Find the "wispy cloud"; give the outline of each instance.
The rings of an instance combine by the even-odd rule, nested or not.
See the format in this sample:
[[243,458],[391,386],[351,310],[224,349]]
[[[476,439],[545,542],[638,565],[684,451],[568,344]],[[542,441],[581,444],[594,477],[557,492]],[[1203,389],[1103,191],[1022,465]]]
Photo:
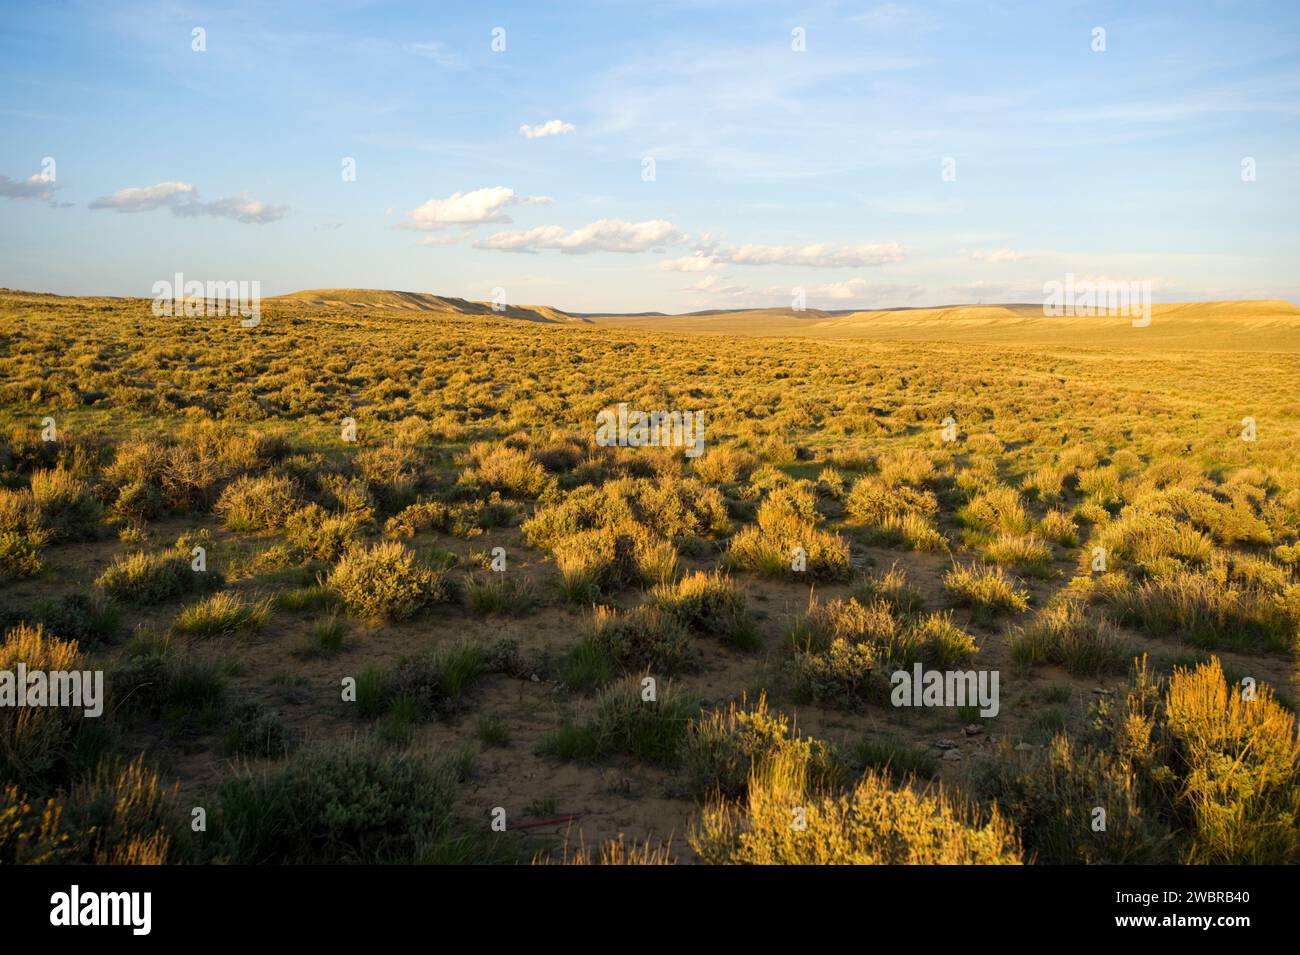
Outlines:
[[91,210],[109,210],[130,214],[166,208],[179,217],[211,216],[228,218],[242,223],[265,224],[282,219],[288,212],[288,206],[265,203],[246,193],[209,202],[201,202],[197,188],[193,184],[176,181],[165,181],[149,186],[123,188],[107,196],[99,197],[88,204]]
[[688,236],[667,220],[651,220],[634,224],[616,219],[603,219],[571,231],[558,226],[545,226],[523,231],[501,232],[475,243],[475,248],[522,253],[536,253],[543,250],[557,250],[567,253],[584,253],[598,251],[632,253],[661,249],[684,243]]
[[886,243],[840,246],[827,243],[814,243],[803,245],[758,245],[720,246],[706,249],[705,253],[715,261],[735,265],[778,265],[820,268],[838,268],[878,266],[905,261],[908,250],[898,243]]

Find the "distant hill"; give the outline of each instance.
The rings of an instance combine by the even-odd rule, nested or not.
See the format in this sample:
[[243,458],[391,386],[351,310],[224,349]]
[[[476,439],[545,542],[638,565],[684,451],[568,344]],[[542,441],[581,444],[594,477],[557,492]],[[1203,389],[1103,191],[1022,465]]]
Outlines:
[[495,311],[490,303],[416,292],[364,289],[339,288],[306,290],[273,297],[266,301],[289,301],[313,306],[358,309],[378,309],[452,313],[471,315],[489,315],[547,323],[587,323],[588,319],[547,306],[507,306],[501,311]]
[[1007,344],[1156,347],[1264,351],[1300,349],[1300,307],[1284,301],[1264,300],[1152,305],[1150,325],[1135,328],[1129,316],[1098,314],[1046,317],[1040,304],[980,305],[829,312],[783,308],[713,311],[667,316],[605,314],[586,316],[599,325],[695,334],[815,337],[821,339],[860,339],[969,342]]
[[[417,318],[422,313],[519,320],[542,324],[635,329],[681,335],[704,334],[840,340],[916,341],[1006,345],[1147,348],[1275,352],[1300,350],[1300,307],[1280,300],[1252,300],[1152,305],[1150,325],[1135,328],[1130,316],[1100,314],[1048,317],[1040,304],[964,305],[866,310],[793,310],[789,308],[721,309],[673,315],[656,312],[624,313],[575,313],[544,305],[512,305],[497,313],[488,303],[426,293],[386,290],[341,288],[306,290],[264,299],[265,306],[283,306],[294,312],[348,313],[362,319],[367,315]],[[0,288],[0,305],[29,309],[94,310],[135,302],[148,303],[148,297],[65,296]]]

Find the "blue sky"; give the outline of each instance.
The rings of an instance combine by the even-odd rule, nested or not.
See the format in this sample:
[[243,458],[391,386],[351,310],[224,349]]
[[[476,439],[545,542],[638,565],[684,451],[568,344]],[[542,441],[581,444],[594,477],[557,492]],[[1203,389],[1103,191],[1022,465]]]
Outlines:
[[[264,294],[336,286],[391,288],[486,299],[500,286],[511,303],[543,303],[580,311],[678,310],[791,303],[793,288],[805,288],[808,306],[829,308],[1041,300],[1043,282],[1076,277],[1152,281],[1156,301],[1300,297],[1300,5],[1293,2],[841,2],[341,3],[5,3],[0,59],[0,286],[63,292],[146,296],[158,279],[260,280]],[[492,50],[494,28],[504,29],[505,50]],[[1096,27],[1105,30],[1105,52],[1093,51]],[[1254,160],[1255,181],[1242,181],[1245,158]],[[355,159],[355,181],[343,178],[346,157]],[[204,52],[193,50],[195,28],[204,30]]]

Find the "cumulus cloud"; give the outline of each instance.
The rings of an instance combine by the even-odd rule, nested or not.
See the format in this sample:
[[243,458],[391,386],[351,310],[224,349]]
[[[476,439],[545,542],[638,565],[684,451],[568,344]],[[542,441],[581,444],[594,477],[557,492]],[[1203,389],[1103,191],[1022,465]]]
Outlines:
[[513,189],[501,186],[478,189],[465,193],[454,193],[446,199],[431,199],[407,213],[407,220],[401,224],[400,228],[422,231],[438,231],[453,226],[468,228],[485,223],[508,223],[512,221],[503,210],[509,206],[543,204],[551,203],[551,198],[543,196],[528,197],[517,195]]
[[527,124],[522,124],[519,129],[521,135],[529,139],[533,139],[572,133],[577,129],[573,124],[557,119],[553,119],[537,126],[531,126]]
[[254,198],[247,193],[210,202],[201,202],[197,189],[193,184],[175,181],[167,181],[144,187],[129,187],[96,199],[89,204],[89,208],[114,210],[120,213],[135,213],[167,208],[175,215],[182,217],[211,216],[228,218],[242,223],[265,224],[279,220],[287,214],[289,206],[268,204]]
[[718,262],[735,265],[779,265],[824,268],[869,267],[901,262],[907,257],[907,250],[898,243],[835,246],[824,242],[799,246],[749,245],[711,249],[706,252]]
[[57,188],[49,177],[43,174],[35,174],[24,180],[12,180],[6,176],[0,175],[0,197],[18,200],[33,199],[45,201],[53,201],[53,190]]
[[632,253],[682,244],[688,237],[670,222],[663,220],[630,223],[615,219],[602,219],[570,232],[558,226],[545,226],[523,231],[501,232],[475,243],[475,248],[524,253],[535,253],[548,249],[574,254],[601,251]]
[[971,260],[989,263],[1013,263],[1027,260],[1032,257],[1030,253],[1024,253],[1005,248],[994,250],[975,250],[970,255]]

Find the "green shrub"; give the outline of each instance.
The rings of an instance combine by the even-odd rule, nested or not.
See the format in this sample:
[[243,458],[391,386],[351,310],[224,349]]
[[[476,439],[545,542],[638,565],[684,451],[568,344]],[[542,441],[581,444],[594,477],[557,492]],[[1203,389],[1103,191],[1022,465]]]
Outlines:
[[193,571],[188,553],[178,550],[151,553],[141,552],[115,557],[112,563],[96,580],[96,584],[112,597],[127,602],[146,605],[159,604],[185,594],[199,592],[221,586],[221,575],[211,571]]
[[726,711],[713,710],[689,723],[682,751],[683,772],[687,791],[697,797],[716,795],[731,798],[743,796],[755,767],[780,755],[796,759],[810,766],[820,779],[829,782],[837,776],[839,768],[830,749],[821,741],[801,738],[785,714],[768,710],[765,694],[760,694],[758,701],[750,707],[743,698],[738,706],[733,702]]
[[251,604],[238,594],[230,591],[224,591],[213,595],[183,609],[177,617],[174,626],[177,632],[205,637],[226,636],[260,630],[270,616],[272,602],[268,599],[256,604]]
[[[82,722],[84,708],[69,706],[21,706],[0,706],[0,785],[12,783],[28,786],[41,783],[64,770],[71,759],[73,739]],[[85,669],[85,662],[75,641],[61,640],[40,628],[21,624],[6,632],[0,648],[0,672],[16,673],[18,663],[24,664],[28,671],[77,671]],[[26,687],[16,687],[17,692],[26,692]]]
[[582,655],[592,654],[605,664],[594,671],[598,674],[651,670],[657,673],[677,673],[697,668],[701,653],[680,619],[675,615],[651,605],[641,605],[627,612],[602,606],[595,608],[591,622],[573,653],[579,670],[583,664]]
[[396,515],[387,520],[384,530],[387,535],[397,537],[411,537],[428,530],[446,531],[450,529],[450,512],[448,506],[438,501],[425,501],[407,506]]
[[292,512],[285,520],[286,539],[303,559],[327,562],[337,561],[356,540],[360,525],[355,515],[332,515],[316,504],[310,504]]
[[911,745],[890,737],[874,737],[861,740],[849,749],[847,757],[859,769],[873,769],[887,773],[894,781],[905,783],[912,777],[933,778],[939,774],[940,762],[929,749]]
[[332,614],[314,622],[309,629],[304,642],[297,652],[299,656],[306,658],[323,658],[332,657],[342,650],[347,634],[346,623],[336,614]]
[[38,574],[42,568],[41,550],[51,539],[51,533],[41,525],[40,517],[32,501],[30,491],[16,492],[0,487],[0,579],[29,577]]
[[1058,733],[1046,749],[1019,752],[1003,740],[990,759],[978,763],[978,788],[1020,826],[1025,847],[1040,864],[1147,864],[1170,860],[1170,834],[1156,814],[1144,810],[1139,803],[1137,781],[1123,762]]
[[100,644],[112,642],[120,632],[121,612],[115,603],[101,595],[92,592],[68,594],[56,600],[41,601],[33,607],[32,616],[50,632],[64,638],[74,640],[83,648],[94,648]]
[[670,682],[657,685],[655,700],[644,700],[641,677],[630,676],[606,688],[595,699],[591,719],[580,726],[568,725],[543,740],[540,749],[544,754],[567,758],[600,758],[616,754],[628,755],[657,765],[675,765],[679,760],[689,721],[698,712],[698,704],[678,691]]
[[883,528],[889,519],[899,520],[910,514],[931,517],[938,513],[938,503],[932,493],[904,485],[892,486],[882,478],[869,476],[858,479],[852,487],[845,504],[846,511],[852,520],[870,527]]
[[268,771],[238,775],[221,784],[218,858],[237,864],[387,864],[437,860],[463,843],[451,813],[459,774],[453,765],[434,762],[424,754],[391,752],[354,742],[301,748],[285,762]]
[[423,653],[402,658],[387,672],[366,678],[368,699],[362,701],[362,686],[358,686],[357,712],[364,718],[374,716],[400,706],[408,710],[412,719],[427,719],[450,716],[463,706],[466,695],[485,674],[512,668],[512,658],[495,653],[491,655],[478,645],[463,641],[443,645]]
[[281,528],[299,504],[296,486],[290,477],[268,474],[256,476],[241,476],[225,488],[215,505],[216,512],[223,517],[227,527],[233,530],[249,531]]
[[978,623],[988,623],[1001,612],[1022,612],[1028,608],[1030,593],[1006,575],[1000,567],[983,567],[976,565],[969,567],[955,565],[944,575],[944,585],[959,605],[971,607],[973,619]]
[[921,592],[908,585],[906,572],[895,564],[883,575],[872,575],[864,576],[855,581],[852,588],[853,597],[860,603],[866,605],[880,599],[885,601],[895,613],[902,615],[913,614],[921,610],[925,604]]
[[21,864],[152,865],[187,861],[186,828],[172,793],[164,792],[156,775],[138,759],[129,763],[103,762],[65,796],[46,800],[43,804],[12,786],[0,789],[0,863]]
[[223,740],[225,754],[232,756],[238,755],[271,758],[281,757],[292,749],[295,741],[279,714],[264,703],[252,701],[236,706],[230,716]]
[[519,497],[534,498],[541,496],[550,485],[551,480],[542,465],[523,452],[505,445],[493,445],[482,443],[474,446],[469,450],[474,466],[463,473],[460,479],[466,483],[474,483],[490,490]]
[[51,542],[59,542],[93,540],[98,536],[102,507],[88,485],[62,468],[53,470],[41,470],[32,474],[30,487],[32,503],[39,517],[41,526],[47,531]]
[[690,631],[710,636],[717,636],[742,647],[753,648],[760,640],[752,618],[748,612],[745,594],[730,577],[717,572],[710,574],[696,572],[671,585],[661,585],[653,590],[648,601],[651,605],[674,616]]
[[1209,649],[1226,648],[1240,650],[1267,649],[1279,652],[1290,652],[1300,645],[1300,603],[1274,594],[1238,585],[1226,578],[1226,571],[1222,568],[1216,573],[1177,570],[1168,576],[1147,580],[1135,585],[1111,585],[1100,591],[1100,596],[1110,607],[1120,624],[1140,627],[1155,636],[1178,636],[1197,646]]
[[883,774],[869,770],[851,791],[843,794],[822,794],[810,782],[808,768],[792,757],[778,757],[760,766],[751,777],[745,798],[737,802],[719,801],[705,808],[691,833],[690,844],[709,864],[785,864],[808,865],[845,864],[1020,864],[1022,852],[1013,826],[995,811],[985,820],[974,809],[950,799],[941,789],[921,794],[908,787],[893,789]]
[[695,459],[692,465],[695,471],[703,481],[714,484],[729,484],[747,480],[759,464],[757,457],[746,451],[730,447],[715,447],[710,449],[702,456]]
[[1106,619],[1092,620],[1077,601],[1060,601],[1040,611],[1031,625],[1014,630],[1010,636],[1009,645],[1013,661],[1023,666],[1032,666],[1047,663],[1056,665],[1077,676],[1094,676],[1125,671],[1134,655],[1123,638]]
[[466,605],[475,613],[481,616],[496,614],[524,615],[530,612],[536,604],[536,597],[531,582],[523,578],[506,577],[500,574],[494,573],[486,580],[471,576],[464,583],[463,592]]
[[397,621],[409,618],[424,607],[449,600],[450,592],[445,571],[435,571],[419,564],[413,552],[398,542],[382,542],[366,547],[355,544],[339,562],[328,577],[327,586],[349,612],[356,616]]
[[1042,578],[1050,576],[1051,571],[1052,549],[1034,536],[1016,536],[1003,534],[983,546],[982,557],[986,562],[1010,568],[1018,574]]

